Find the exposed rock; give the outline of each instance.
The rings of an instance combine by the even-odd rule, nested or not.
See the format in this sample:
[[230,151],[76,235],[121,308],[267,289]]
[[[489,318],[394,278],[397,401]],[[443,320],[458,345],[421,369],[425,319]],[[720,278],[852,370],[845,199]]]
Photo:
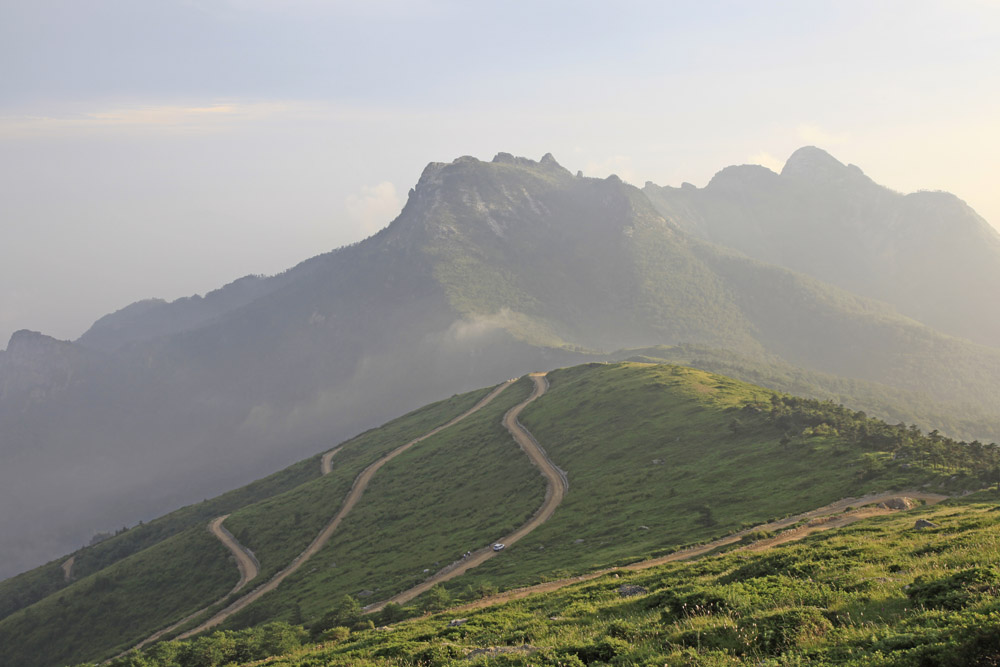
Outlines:
[[373,591],[365,589],[358,593],[357,597],[363,598],[372,596],[374,593]]
[[448,627],[456,627],[462,625],[467,622],[468,618],[461,618],[457,619],[454,619],[448,623]]
[[618,588],[618,592],[621,597],[631,597],[648,593],[648,589],[642,586],[636,585],[623,584]]
[[880,503],[880,506],[892,510],[906,510],[914,507],[918,504],[913,499],[905,497],[895,497]]
[[929,528],[936,528],[938,525],[930,521],[923,519],[918,519],[915,523],[914,528],[918,530]]

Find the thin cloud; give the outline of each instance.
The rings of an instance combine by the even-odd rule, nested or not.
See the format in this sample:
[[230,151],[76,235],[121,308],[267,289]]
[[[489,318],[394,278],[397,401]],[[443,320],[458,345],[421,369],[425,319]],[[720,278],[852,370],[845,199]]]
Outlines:
[[748,163],[763,166],[777,173],[779,173],[782,169],[784,164],[782,160],[765,151],[761,151],[752,156],[748,159]]
[[165,130],[223,130],[236,124],[261,121],[280,116],[288,116],[298,109],[298,105],[286,102],[222,102],[203,105],[152,104],[123,105],[110,108],[51,116],[25,114],[21,115],[0,117],[0,137],[52,135],[62,135],[95,131],[140,129]]

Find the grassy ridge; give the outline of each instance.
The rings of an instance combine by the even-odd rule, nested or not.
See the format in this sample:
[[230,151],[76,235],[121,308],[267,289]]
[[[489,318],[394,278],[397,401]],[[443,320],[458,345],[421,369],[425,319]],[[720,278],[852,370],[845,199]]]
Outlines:
[[384,466],[373,479],[367,491],[325,547],[305,567],[285,581],[281,587],[231,619],[224,627],[243,627],[266,620],[315,621],[345,594],[356,595],[367,589],[367,602],[386,598],[425,579],[430,574],[459,558],[462,552],[483,546],[526,521],[542,502],[545,488],[543,479],[501,424],[503,413],[529,396],[532,382],[523,378],[474,415],[426,440]]
[[773,357],[761,356],[752,357],[700,345],[685,344],[619,351],[609,356],[609,360],[680,364],[708,371],[797,396],[834,401],[892,423],[904,422],[914,424],[927,431],[936,429],[951,437],[969,440],[978,439],[990,442],[1000,441],[1000,419],[969,403],[944,403],[924,393],[910,392],[883,384],[833,375],[794,366]]
[[158,629],[171,623],[221,597],[236,584],[239,576],[229,552],[204,526],[197,526],[166,539],[95,574],[80,579],[63,590],[9,616],[0,623],[0,665],[61,664],[99,656],[108,657],[135,644]]
[[568,472],[570,487],[566,499],[548,522],[511,549],[504,559],[494,559],[466,575],[461,585],[489,582],[502,586],[521,585],[648,557],[772,518],[808,510],[847,496],[895,488],[918,488],[956,476],[969,489],[983,484],[962,462],[936,469],[913,461],[893,460],[884,443],[839,433],[823,420],[844,419],[833,405],[811,416],[803,406],[793,409],[807,421],[774,420],[770,414],[772,391],[705,372],[676,366],[633,364],[596,364],[552,372],[550,392],[527,408],[521,418],[558,465]]

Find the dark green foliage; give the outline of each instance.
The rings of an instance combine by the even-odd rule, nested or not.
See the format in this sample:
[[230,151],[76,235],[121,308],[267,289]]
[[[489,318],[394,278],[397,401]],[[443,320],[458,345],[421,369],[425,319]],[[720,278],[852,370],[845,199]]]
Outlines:
[[241,664],[287,653],[301,645],[307,634],[302,628],[278,622],[262,625],[255,628],[235,632],[229,631],[218,632],[186,642],[164,642],[144,651],[139,655],[131,653],[106,663],[109,667],[220,667],[224,665]]
[[995,568],[977,567],[959,571],[943,577],[931,578],[922,575],[916,579],[906,591],[907,595],[914,603],[927,607],[957,610],[981,599],[985,596],[995,597],[1000,591],[1000,577]]
[[358,623],[362,617],[362,608],[355,598],[344,594],[335,606],[325,613],[321,619],[310,626],[310,635],[315,639],[319,637],[332,628],[343,626],[349,627]]

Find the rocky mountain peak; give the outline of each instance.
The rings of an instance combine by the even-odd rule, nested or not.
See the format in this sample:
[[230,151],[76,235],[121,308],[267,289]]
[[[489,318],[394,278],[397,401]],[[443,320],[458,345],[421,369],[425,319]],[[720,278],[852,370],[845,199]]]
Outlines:
[[824,150],[814,146],[805,146],[795,151],[788,159],[781,172],[781,176],[790,176],[823,174],[845,170],[846,166]]
[[67,345],[67,343],[38,332],[25,329],[13,333],[8,343],[7,350],[11,357],[30,356],[49,350]]

